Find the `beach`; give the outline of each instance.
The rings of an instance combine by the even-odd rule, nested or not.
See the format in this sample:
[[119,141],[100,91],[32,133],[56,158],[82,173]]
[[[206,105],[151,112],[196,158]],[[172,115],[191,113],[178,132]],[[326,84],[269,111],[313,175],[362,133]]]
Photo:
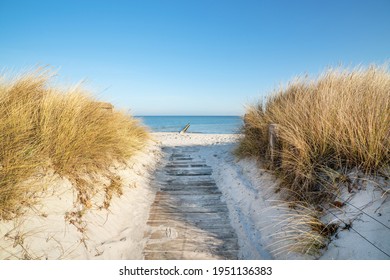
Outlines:
[[[48,174],[38,179],[48,184],[45,192],[40,194],[34,207],[27,209],[23,216],[11,221],[1,221],[0,259],[144,259],[143,250],[147,241],[148,221],[150,208],[160,187],[155,175],[165,164],[173,149],[180,147],[197,147],[197,151],[192,154],[193,159],[203,159],[212,170],[212,177],[222,194],[221,200],[228,206],[230,223],[238,238],[238,259],[310,259],[314,257],[279,250],[283,241],[279,236],[287,222],[283,219],[290,214],[280,201],[280,196],[276,192],[279,182],[273,174],[261,167],[260,163],[253,159],[239,160],[232,154],[242,134],[185,134],[160,132],[152,134],[152,139],[146,149],[124,164],[114,164],[110,169],[123,179],[123,192],[122,196],[114,196],[108,210],[98,206],[103,198],[98,196],[94,197],[92,207],[88,209],[77,204],[74,189],[69,181],[54,174]],[[387,258],[379,251],[361,242],[353,231],[344,230],[330,243],[329,248],[323,255],[323,259],[382,259]],[[361,232],[386,250],[390,249],[385,232],[366,216],[350,210],[349,217]],[[354,199],[361,206],[367,205],[381,214],[378,218],[385,222],[388,217],[389,202],[378,194],[369,183],[365,195],[355,194]]]

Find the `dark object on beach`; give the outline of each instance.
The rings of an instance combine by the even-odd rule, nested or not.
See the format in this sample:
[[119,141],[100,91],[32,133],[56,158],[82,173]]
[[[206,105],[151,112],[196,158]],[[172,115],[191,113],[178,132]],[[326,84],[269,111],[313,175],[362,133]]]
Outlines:
[[180,132],[180,134],[184,134],[188,129],[190,126],[189,122]]

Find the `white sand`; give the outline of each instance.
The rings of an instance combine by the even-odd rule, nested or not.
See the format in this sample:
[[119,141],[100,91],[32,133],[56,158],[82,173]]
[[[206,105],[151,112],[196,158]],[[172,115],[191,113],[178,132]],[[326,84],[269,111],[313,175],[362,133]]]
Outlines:
[[[13,221],[0,221],[0,259],[141,259],[143,247],[143,234],[150,206],[154,199],[155,190],[151,188],[150,180],[156,164],[160,158],[160,150],[153,142],[145,151],[137,154],[126,164],[117,164],[110,170],[115,174],[121,177],[123,184],[123,195],[119,197],[114,196],[108,210],[100,208],[103,196],[94,197],[94,204],[91,209],[84,210],[81,206],[76,204],[76,194],[74,188],[69,181],[58,176],[48,174],[41,182],[48,183],[49,187],[42,195],[41,200],[23,216]],[[76,215],[68,215],[83,210],[83,216],[78,220]],[[105,185],[107,179],[101,178],[100,183]]]
[[[73,216],[74,224],[70,223],[67,213],[83,210],[75,204],[76,196],[70,182],[55,175],[48,175],[43,179],[50,186],[44,194],[42,201],[17,220],[0,223],[0,259],[143,259],[142,250],[145,243],[144,234],[150,206],[153,201],[157,188],[153,182],[153,172],[159,160],[162,166],[161,155],[171,147],[180,146],[196,146],[200,149],[192,156],[204,159],[213,169],[213,176],[228,206],[232,225],[238,235],[240,250],[239,255],[241,259],[302,259],[311,258],[285,252],[274,254],[275,243],[279,240],[275,234],[283,232],[284,224],[279,222],[287,213],[274,201],[279,200],[279,194],[274,194],[278,183],[272,174],[264,170],[253,160],[238,160],[231,154],[240,135],[228,134],[211,135],[201,134],[153,133],[156,143],[149,146],[147,150],[133,158],[126,166],[118,165],[111,170],[119,175],[124,183],[124,194],[120,197],[114,197],[108,210],[93,207],[85,212],[80,221]],[[351,230],[341,230],[333,239],[321,259],[390,259]],[[353,228],[386,252],[390,254],[390,230],[351,206],[347,206],[341,211],[332,211],[345,221],[352,221]],[[362,186],[363,189],[354,194],[349,202],[390,227],[390,203],[387,196],[371,183]],[[102,198],[96,196],[95,201],[98,206]],[[341,194],[343,199],[347,199],[351,194]],[[324,220],[331,221],[335,219],[327,215]]]

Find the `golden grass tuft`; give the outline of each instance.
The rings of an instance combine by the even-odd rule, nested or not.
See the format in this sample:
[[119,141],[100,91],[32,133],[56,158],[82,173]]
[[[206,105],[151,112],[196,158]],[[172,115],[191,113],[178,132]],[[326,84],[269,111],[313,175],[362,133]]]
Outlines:
[[[137,151],[143,148],[148,138],[148,133],[137,121],[130,116],[120,112],[102,109],[100,104],[90,96],[88,92],[79,86],[65,90],[60,90],[49,85],[51,77],[51,73],[43,69],[40,69],[11,78],[0,77],[0,155],[0,218],[8,219],[17,215],[22,207],[30,202],[29,197],[37,191],[41,190],[43,186],[21,184],[40,170],[47,168],[52,168],[62,176],[68,177],[75,182],[82,181],[81,175],[86,173],[93,174],[101,172],[109,175],[108,168],[113,161],[123,161],[129,158]],[[78,191],[88,197],[89,187],[84,184],[79,184]],[[112,178],[113,186],[117,189],[117,178]],[[118,189],[114,193],[121,193]]]
[[345,171],[355,168],[368,174],[381,174],[388,178],[390,162],[390,74],[387,66],[372,66],[368,68],[358,68],[347,70],[339,68],[327,70],[317,78],[312,80],[306,77],[300,77],[289,83],[287,87],[276,90],[264,103],[260,103],[248,108],[244,118],[244,125],[242,129],[244,136],[235,152],[239,157],[254,156],[266,161],[269,160],[269,151],[268,126],[273,123],[278,125],[279,142],[277,146],[277,160],[276,165],[269,165],[283,181],[283,186],[289,190],[289,199],[313,206],[315,210],[319,204],[331,202]]

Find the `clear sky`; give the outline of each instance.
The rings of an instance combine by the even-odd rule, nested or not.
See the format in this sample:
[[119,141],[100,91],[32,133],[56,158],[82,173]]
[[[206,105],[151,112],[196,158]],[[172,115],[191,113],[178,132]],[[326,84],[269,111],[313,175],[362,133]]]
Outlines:
[[328,66],[346,65],[350,66],[390,62],[390,0],[344,1],[291,1],[201,0],[151,1],[147,0],[131,1],[112,0],[98,1],[47,0],[43,1],[0,0],[0,69],[18,71],[36,65],[49,65],[58,71],[61,83],[73,84],[85,78],[87,88],[92,89],[99,99],[111,102],[117,107],[130,110],[137,115],[241,115],[244,111],[244,106],[266,95],[281,83],[285,83],[295,76],[307,73],[315,75]]

